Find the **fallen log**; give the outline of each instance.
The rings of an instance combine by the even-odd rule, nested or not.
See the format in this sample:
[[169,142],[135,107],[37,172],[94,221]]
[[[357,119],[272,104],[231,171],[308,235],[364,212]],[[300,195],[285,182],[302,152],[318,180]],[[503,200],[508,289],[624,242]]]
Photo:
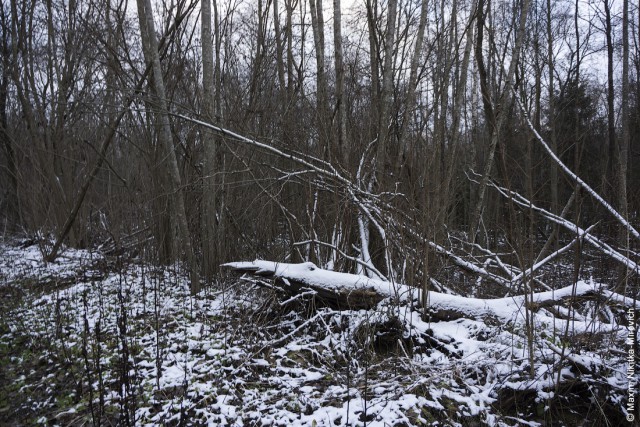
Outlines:
[[[315,291],[318,299],[333,308],[342,310],[372,309],[385,300],[393,300],[403,304],[410,304],[417,300],[420,293],[419,289],[406,285],[369,278],[365,276],[320,269],[312,263],[292,264],[258,260],[249,262],[233,262],[222,265],[228,268],[255,276],[275,279],[278,287],[290,295],[295,295],[309,289]],[[519,323],[522,319],[525,308],[533,311],[563,303],[575,297],[588,297],[608,303],[628,307],[640,308],[640,304],[632,299],[610,291],[603,286],[592,282],[578,281],[580,282],[555,290],[534,293],[526,296],[522,295],[492,299],[471,298],[430,291],[428,303],[430,317],[434,320],[454,320],[462,318],[481,320],[492,318],[498,321]]]
[[380,285],[389,282],[373,281],[367,277],[329,271],[320,269],[310,262],[298,264],[288,264],[265,261],[254,261],[252,262],[235,262],[222,265],[231,268],[235,271],[249,273],[254,276],[266,278],[274,278],[278,287],[291,295],[295,295],[305,290],[310,289],[316,292],[316,298],[332,308],[341,310],[348,309],[353,310],[370,309],[376,306],[383,300],[392,296],[391,289]]

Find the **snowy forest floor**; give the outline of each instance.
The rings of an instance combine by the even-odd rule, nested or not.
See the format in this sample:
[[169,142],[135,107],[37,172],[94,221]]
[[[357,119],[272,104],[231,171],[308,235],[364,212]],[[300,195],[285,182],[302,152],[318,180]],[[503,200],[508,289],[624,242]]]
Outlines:
[[44,263],[37,244],[14,241],[0,244],[0,425],[202,425],[225,426],[411,426],[622,425],[627,423],[628,369],[628,309],[583,298],[571,305],[555,307],[552,317],[545,307],[534,318],[534,328],[525,328],[522,323],[464,318],[449,321],[425,322],[411,306],[382,301],[374,310],[338,310],[314,306],[310,293],[291,298],[237,277],[208,286],[201,294],[191,297],[186,276],[176,267],[161,267],[104,257],[95,252],[67,249],[56,263]]

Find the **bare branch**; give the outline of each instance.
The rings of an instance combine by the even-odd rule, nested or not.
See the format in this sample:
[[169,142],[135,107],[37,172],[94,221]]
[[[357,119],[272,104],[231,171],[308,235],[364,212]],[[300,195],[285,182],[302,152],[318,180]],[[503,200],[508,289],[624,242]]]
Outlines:
[[628,220],[627,220],[603,198],[583,180],[579,176],[569,169],[553,151],[542,137],[536,130],[531,121],[523,105],[515,94],[515,89],[514,92],[514,97],[530,130],[540,144],[556,164],[570,177],[579,185],[583,188],[599,203],[626,229],[640,242],[640,234],[631,224]]

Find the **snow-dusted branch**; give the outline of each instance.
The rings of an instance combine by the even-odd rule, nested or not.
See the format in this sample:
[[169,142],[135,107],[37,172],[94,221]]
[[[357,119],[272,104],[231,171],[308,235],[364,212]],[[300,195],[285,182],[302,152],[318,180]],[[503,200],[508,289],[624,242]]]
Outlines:
[[520,273],[513,278],[514,281],[522,280],[522,278],[532,275],[535,271],[539,269],[546,264],[560,255],[566,252],[573,247],[576,243],[580,241],[585,234],[589,234],[592,229],[595,228],[595,224],[586,229],[582,234],[580,233],[568,244],[561,248],[553,252],[540,261],[538,261],[525,271]]
[[469,272],[490,280],[503,286],[508,287],[510,286],[510,280],[492,273],[485,268],[464,259],[441,245],[438,244],[425,238],[409,226],[403,225],[402,228],[405,232],[412,236],[420,242],[425,243],[437,254],[445,257],[451,261],[455,265]]
[[576,233],[578,238],[581,238],[590,244],[595,248],[622,264],[637,274],[640,274],[640,265],[633,260],[617,251],[613,248],[593,235],[589,232],[593,226],[586,230],[580,227],[576,224],[535,205],[530,201],[518,193],[499,186],[494,183],[488,184],[497,190],[503,196],[510,199],[518,205],[526,209],[531,209],[550,221],[559,225],[566,229],[572,233]]
[[[200,120],[180,114],[173,114],[179,118],[215,131],[224,136],[292,161],[306,168],[305,173],[313,172],[337,185],[343,187],[351,202],[359,211],[359,218],[368,221],[378,233],[384,243],[384,258],[389,275],[394,274],[391,265],[391,258],[388,248],[387,234],[381,217],[376,218],[375,214],[379,212],[375,204],[380,198],[373,194],[370,187],[364,188],[362,181],[364,155],[358,170],[357,180],[356,184],[342,175],[328,162],[305,154],[285,151],[272,146],[241,135],[219,126]],[[365,256],[368,251],[368,240],[361,242],[362,246],[363,261],[371,265],[371,259]],[[367,150],[372,146],[375,141],[371,141]],[[320,187],[325,186],[321,182]],[[367,199],[373,203],[367,203]]]
[[[227,129],[190,117],[180,114],[174,114],[176,117],[213,130],[220,134],[246,144],[259,148],[283,158],[288,159],[309,168],[315,172],[335,180],[351,188],[355,188],[352,182],[339,174],[331,164],[320,159],[312,158],[313,161],[305,159],[303,154],[296,155],[289,153],[269,145],[241,135]],[[322,163],[326,168],[318,166],[316,163]]]
[[529,128],[535,137],[535,138],[558,166],[598,202],[624,227],[629,230],[630,234],[635,238],[640,241],[640,233],[634,228],[630,222],[626,219],[583,180],[575,173],[569,169],[553,151],[549,146],[541,135],[537,132],[530,119],[527,112],[517,96],[514,96]]

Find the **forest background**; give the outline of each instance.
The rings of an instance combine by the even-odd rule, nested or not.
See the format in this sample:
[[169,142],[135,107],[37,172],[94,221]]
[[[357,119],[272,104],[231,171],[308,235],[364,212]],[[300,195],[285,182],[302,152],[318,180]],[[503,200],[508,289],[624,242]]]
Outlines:
[[[194,292],[215,278],[223,262],[257,258],[291,262],[311,261],[322,267],[438,289],[454,284],[458,293],[474,293],[473,277],[479,274],[497,285],[531,290],[535,285],[532,274],[517,274],[571,249],[580,264],[584,240],[600,254],[588,270],[622,292],[637,288],[638,212],[640,198],[640,92],[639,7],[632,1],[363,0],[347,6],[320,0],[190,1],[2,1],[0,20],[0,72],[1,214],[4,233],[20,230],[43,237],[41,249],[50,262],[59,255],[62,244],[80,248],[100,246],[107,253],[132,253],[161,264],[185,260]],[[504,263],[487,258],[504,251]],[[503,290],[487,289],[489,297]]]

